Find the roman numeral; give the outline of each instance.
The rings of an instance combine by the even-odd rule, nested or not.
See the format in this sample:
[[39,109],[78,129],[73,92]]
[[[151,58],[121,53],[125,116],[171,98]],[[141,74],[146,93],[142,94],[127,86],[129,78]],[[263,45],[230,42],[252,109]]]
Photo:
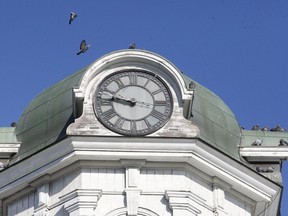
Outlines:
[[160,120],[163,119],[164,114],[161,113],[155,110],[153,110],[150,115]]
[[124,87],[124,85],[120,79],[116,79],[115,81],[118,85],[119,89],[120,88]]
[[151,93],[154,95],[158,94],[158,93],[162,92],[162,89],[159,89]]
[[135,73],[130,73],[129,76],[130,80],[130,84],[134,85],[137,84],[137,74]]
[[121,117],[119,117],[115,123],[114,126],[117,128],[122,128],[123,124],[125,123],[125,119]]
[[131,133],[134,133],[132,134],[136,133],[137,129],[136,126],[136,122],[133,120],[131,120],[130,125],[131,129]]
[[154,105],[157,106],[167,106],[167,101],[155,101]]
[[111,101],[109,100],[102,99],[100,100],[101,102],[101,107],[104,106],[112,106],[111,103]]
[[148,129],[149,127],[149,129],[152,128],[152,126],[146,118],[145,117],[144,121]]
[[113,118],[116,114],[114,110],[115,109],[110,109],[110,110],[103,112],[102,115],[105,119],[109,119]]

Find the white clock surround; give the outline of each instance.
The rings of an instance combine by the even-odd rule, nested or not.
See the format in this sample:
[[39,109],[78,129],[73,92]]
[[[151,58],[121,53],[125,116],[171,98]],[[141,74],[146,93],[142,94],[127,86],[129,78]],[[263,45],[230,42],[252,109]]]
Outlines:
[[136,50],[123,50],[123,51],[110,54],[97,60],[87,69],[78,88],[74,90],[77,106],[83,107],[82,115],[77,118],[74,124],[72,124],[68,127],[67,132],[70,135],[76,135],[80,133],[84,133],[88,135],[119,136],[119,134],[108,129],[98,121],[95,115],[93,105],[93,98],[98,86],[101,81],[112,74],[123,71],[146,71],[160,77],[166,84],[171,92],[174,104],[173,105],[173,111],[169,120],[162,128],[147,136],[158,137],[156,136],[175,137],[197,137],[199,134],[199,129],[183,116],[183,105],[184,101],[192,101],[193,94],[193,90],[188,90],[183,79],[179,73],[181,73],[175,66],[165,59],[157,55],[148,52]]

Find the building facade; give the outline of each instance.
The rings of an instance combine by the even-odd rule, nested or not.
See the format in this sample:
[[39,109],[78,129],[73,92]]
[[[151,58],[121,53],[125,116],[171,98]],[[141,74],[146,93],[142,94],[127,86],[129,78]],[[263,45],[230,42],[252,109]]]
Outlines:
[[1,215],[45,215],[74,216],[78,215],[121,216],[269,216],[279,216],[282,190],[281,162],[287,158],[287,148],[288,134],[283,130],[249,130],[241,129],[233,113],[219,97],[179,71],[176,66],[163,57],[151,52],[134,49],[110,53],[98,59],[89,66],[75,73],[46,90],[33,99],[24,111],[15,127],[7,128],[0,128],[0,153],[2,164],[0,180]]

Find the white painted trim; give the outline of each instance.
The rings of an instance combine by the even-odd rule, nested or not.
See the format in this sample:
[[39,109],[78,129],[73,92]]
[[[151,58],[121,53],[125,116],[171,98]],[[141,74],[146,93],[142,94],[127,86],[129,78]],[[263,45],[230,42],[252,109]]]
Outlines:
[[[44,175],[53,175],[59,170],[72,164],[77,161],[85,160],[89,161],[110,161],[131,160],[138,159],[147,161],[143,167],[150,162],[155,162],[186,163],[196,167],[207,175],[213,177],[215,176],[225,182],[227,186],[230,185],[232,189],[252,199],[257,202],[268,202],[272,200],[277,193],[279,186],[251,169],[219,152],[205,144],[200,142],[196,139],[186,139],[144,138],[127,138],[111,137],[107,138],[103,137],[70,137],[34,155],[18,164],[17,163],[1,172],[0,187],[0,200],[28,186],[30,181],[37,185],[41,182],[34,181]],[[48,180],[44,177],[44,181]]]
[[181,72],[169,61],[163,57],[154,53],[148,51],[142,50],[119,50],[121,51],[114,52],[106,55],[97,60],[93,63],[91,65],[87,70],[82,79],[78,89],[76,90],[77,96],[84,97],[83,93],[86,92],[86,89],[90,81],[101,71],[105,70],[107,68],[111,68],[116,66],[114,65],[121,65],[121,63],[125,62],[129,63],[126,65],[131,65],[131,62],[137,63],[143,65],[147,64],[153,66],[171,74],[180,86],[181,92],[183,99],[187,99],[191,98],[192,92],[188,90],[185,86],[185,82],[180,74]]
[[9,144],[4,143],[0,143],[0,159],[8,159],[10,158],[12,154],[17,153],[20,147],[20,143],[7,143]]
[[242,157],[253,158],[263,158],[279,160],[288,160],[288,147],[280,147],[282,146],[274,147],[262,147],[258,146],[260,147],[246,147],[240,148],[240,153]]

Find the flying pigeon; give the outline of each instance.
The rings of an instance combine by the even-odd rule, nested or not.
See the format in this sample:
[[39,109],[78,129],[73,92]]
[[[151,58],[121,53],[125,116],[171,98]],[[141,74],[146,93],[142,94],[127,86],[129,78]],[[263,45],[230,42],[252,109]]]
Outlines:
[[71,12],[70,15],[69,24],[71,24],[74,19],[78,16],[75,12]]
[[76,54],[79,55],[82,53],[85,53],[89,48],[90,45],[91,44],[87,45],[85,40],[82,40],[81,44],[80,45],[80,51]]
[[129,46],[129,49],[135,49],[136,48],[136,44],[135,43],[131,43]]

